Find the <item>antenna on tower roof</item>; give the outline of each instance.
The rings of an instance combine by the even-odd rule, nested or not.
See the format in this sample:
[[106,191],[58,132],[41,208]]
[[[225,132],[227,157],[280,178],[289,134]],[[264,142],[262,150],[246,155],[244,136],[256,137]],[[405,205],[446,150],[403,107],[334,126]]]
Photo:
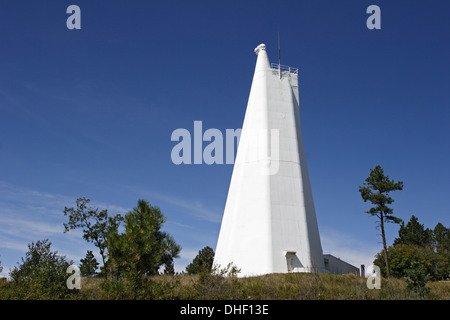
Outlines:
[[281,55],[280,50],[281,52],[280,45],[280,33],[278,30],[278,52],[279,64],[278,66],[279,70],[279,74],[281,80]]

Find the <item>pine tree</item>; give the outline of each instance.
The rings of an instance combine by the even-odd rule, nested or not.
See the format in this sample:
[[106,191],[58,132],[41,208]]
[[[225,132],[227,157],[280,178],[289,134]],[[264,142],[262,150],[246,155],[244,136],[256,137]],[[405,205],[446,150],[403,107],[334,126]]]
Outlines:
[[208,273],[211,272],[213,264],[214,258],[214,253],[213,249],[208,246],[206,246],[206,247],[199,251],[197,256],[194,258],[193,262],[189,264],[186,268],[186,272],[189,274],[196,274],[204,272]]
[[381,230],[385,258],[385,262],[387,271],[387,276],[390,277],[389,260],[388,258],[384,222],[400,223],[403,221],[393,215],[393,209],[386,206],[393,203],[394,201],[389,195],[390,192],[403,189],[403,182],[401,181],[395,182],[389,179],[389,177],[384,175],[384,170],[378,165],[373,169],[372,168],[369,177],[365,179],[364,185],[359,187],[359,191],[364,201],[365,202],[370,201],[374,206],[365,212],[378,218],[378,225]]
[[438,223],[435,227],[433,231],[433,242],[437,252],[449,253],[450,249],[450,228],[446,228],[442,223]]
[[175,274],[175,270],[174,266],[173,259],[171,261],[165,264],[164,273],[164,274],[173,275]]
[[81,262],[80,269],[81,275],[85,277],[90,277],[95,275],[97,268],[99,264],[95,258],[93,252],[89,250],[88,249],[85,259],[81,259],[80,262]]
[[398,230],[399,237],[395,239],[393,243],[394,245],[399,244],[403,244],[407,245],[408,244],[415,245],[421,247],[432,247],[432,238],[433,232],[429,229],[424,227],[424,225],[419,223],[418,218],[413,215],[410,220],[406,225],[402,221],[401,224],[399,231]]
[[146,200],[139,200],[137,207],[125,215],[125,230],[123,234],[118,234],[117,228],[111,230],[108,243],[108,251],[112,264],[117,266],[118,270],[132,285],[136,298],[143,284],[143,277],[147,275],[157,275],[161,266],[170,264],[173,258],[177,257],[181,249],[171,236],[165,232],[161,231],[162,226],[166,219],[158,207],[151,206]]

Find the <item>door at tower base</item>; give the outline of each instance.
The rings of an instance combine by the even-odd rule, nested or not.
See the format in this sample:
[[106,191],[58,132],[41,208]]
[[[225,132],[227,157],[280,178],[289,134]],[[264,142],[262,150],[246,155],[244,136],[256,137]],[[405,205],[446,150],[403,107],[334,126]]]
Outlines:
[[215,254],[214,263],[218,268],[225,268],[231,263],[240,270],[239,276],[248,276],[272,273],[305,272],[325,272],[322,250],[300,127],[298,80],[298,71],[294,68],[279,66],[271,68],[264,44],[255,49],[257,60],[237,153],[230,184]]
[[285,256],[286,258],[287,272],[291,273],[294,272],[307,272],[310,270],[305,270],[305,269],[301,263],[295,252],[286,252]]

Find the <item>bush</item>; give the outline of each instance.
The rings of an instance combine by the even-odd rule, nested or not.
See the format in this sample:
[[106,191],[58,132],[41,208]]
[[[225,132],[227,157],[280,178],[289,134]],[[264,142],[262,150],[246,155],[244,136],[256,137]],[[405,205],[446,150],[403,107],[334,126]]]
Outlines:
[[411,264],[411,268],[407,270],[406,274],[408,276],[405,280],[407,284],[406,288],[407,290],[416,294],[420,297],[424,297],[429,294],[431,289],[426,286],[427,282],[431,280],[432,277],[425,267],[416,261]]
[[230,263],[226,268],[220,269],[215,265],[210,272],[204,270],[200,272],[198,280],[194,285],[195,295],[194,299],[210,299],[214,300],[223,299],[241,299],[243,295],[242,282],[238,281],[237,275],[240,271],[237,267]]
[[106,280],[100,284],[100,287],[103,291],[105,293],[106,299],[111,300],[129,300],[134,298],[135,293],[133,289],[126,280],[122,279],[113,279],[115,278]]
[[51,246],[51,242],[46,239],[28,245],[29,250],[26,254],[26,258],[22,258],[22,264],[15,268],[9,273],[12,280],[8,285],[10,291],[9,299],[71,299],[76,296],[77,290],[68,290],[66,283],[69,276],[66,271],[72,262],[67,262],[64,256],[57,255],[57,251],[53,252],[50,250]]
[[[447,279],[449,267],[450,258],[448,254],[437,252],[430,248],[426,248],[408,244],[397,244],[388,248],[388,253],[390,266],[391,276],[398,278],[403,278],[408,277],[409,270],[413,269],[413,265],[422,269],[428,274],[430,275],[430,280],[434,281]],[[384,251],[377,254],[374,264],[380,267],[382,275],[386,277],[386,269],[384,261]]]

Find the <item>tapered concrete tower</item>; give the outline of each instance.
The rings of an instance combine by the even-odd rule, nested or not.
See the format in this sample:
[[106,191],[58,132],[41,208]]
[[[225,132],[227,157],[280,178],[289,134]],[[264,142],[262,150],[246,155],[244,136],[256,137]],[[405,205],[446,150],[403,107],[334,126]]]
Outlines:
[[261,44],[255,50],[257,61],[233,171],[215,255],[214,263],[223,268],[231,262],[241,270],[239,276],[248,276],[272,273],[303,272],[325,272],[322,250],[300,128],[298,81],[298,69],[277,65],[270,65],[265,45]]

